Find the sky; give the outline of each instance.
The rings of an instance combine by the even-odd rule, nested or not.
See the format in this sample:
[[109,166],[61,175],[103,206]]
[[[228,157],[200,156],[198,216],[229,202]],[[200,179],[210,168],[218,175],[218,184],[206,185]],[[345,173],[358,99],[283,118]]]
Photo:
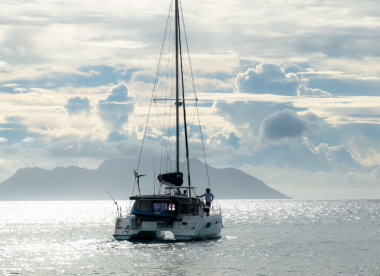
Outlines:
[[[199,105],[200,120],[208,164],[217,167],[235,167],[262,180],[268,185],[293,198],[380,198],[380,1],[275,1],[217,1],[181,0]],[[55,167],[72,165],[94,169],[108,158],[138,158],[140,150],[171,0],[113,1],[51,1],[1,1],[0,27],[0,181],[7,179],[20,168],[37,166],[50,169]],[[147,158],[160,155],[163,142],[174,138],[166,136],[159,126],[160,121],[152,115],[144,145]],[[190,135],[190,156],[203,160],[200,135],[195,129]],[[186,84],[185,89],[190,96],[191,85]],[[194,105],[189,104],[190,114],[194,109]]]

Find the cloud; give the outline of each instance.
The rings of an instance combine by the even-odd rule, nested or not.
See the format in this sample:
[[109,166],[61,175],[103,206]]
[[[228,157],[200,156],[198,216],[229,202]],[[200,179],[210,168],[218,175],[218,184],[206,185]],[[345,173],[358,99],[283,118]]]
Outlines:
[[322,142],[319,146],[315,147],[311,140],[307,137],[303,137],[303,142],[310,151],[315,154],[321,159],[326,160],[330,164],[330,168],[335,168],[338,164],[348,168],[355,169],[361,169],[362,165],[347,149],[344,145],[330,146]]
[[284,65],[284,72],[285,74],[292,73],[296,74],[302,72],[302,70],[298,65],[290,63]]
[[310,135],[317,134],[323,129],[324,125],[323,120],[314,114],[310,112],[303,115],[298,115],[294,110],[285,109],[281,111],[276,111],[275,113],[271,114],[261,122],[259,131],[259,135],[265,140],[279,140],[283,138],[299,138],[306,135]]
[[369,166],[378,165],[380,166],[380,151],[379,153],[374,149],[371,148],[367,149],[367,154],[366,158],[362,160],[365,165]]
[[90,101],[88,98],[75,97],[73,98],[69,98],[64,106],[66,108],[69,115],[79,115],[83,113],[87,116],[90,112],[91,108]]
[[240,146],[238,153],[235,150],[234,157],[229,157],[227,162],[232,162],[231,165],[238,166],[245,164],[255,166],[263,166],[267,167],[274,166],[281,168],[288,165],[294,168],[298,168],[304,170],[308,170],[313,172],[322,171],[331,171],[339,167],[344,167],[349,169],[360,170],[364,169],[363,165],[348,150],[344,145],[334,145],[330,146],[324,143],[314,146],[313,142],[308,137],[297,138],[299,139],[285,140],[283,143],[275,142],[257,145],[254,151],[251,145],[244,144]]
[[237,147],[238,149],[239,145],[240,138],[238,138],[234,132],[232,132],[227,135],[226,134],[222,132],[218,132],[218,133],[213,134],[207,141],[210,146],[218,147],[225,146],[230,146],[236,149]]
[[42,52],[38,50],[38,44],[36,36],[37,30],[34,28],[29,26],[15,27],[7,28],[3,36],[4,36],[1,45],[0,56],[7,56],[7,62],[18,63],[37,63],[45,60]]
[[149,71],[137,71],[133,73],[131,77],[131,81],[136,82],[140,81],[146,83],[154,83],[155,81],[155,74]]
[[16,122],[21,122],[22,118],[21,116],[9,116],[5,117],[5,120],[9,122],[13,122],[18,123]]
[[25,124],[15,123],[2,123],[4,124],[0,124],[0,135],[1,137],[5,137],[10,143],[16,143],[21,141],[29,134],[27,126]]
[[125,135],[118,132],[110,132],[107,139],[107,142],[118,142],[127,140],[127,137]]
[[122,129],[123,125],[128,122],[128,116],[133,112],[134,108],[134,102],[130,102],[135,98],[128,94],[128,88],[126,84],[122,82],[118,83],[120,84],[114,86],[109,90],[107,98],[104,100],[102,99],[98,101],[98,108],[101,118],[104,122],[107,127],[114,131],[118,131]]
[[0,137],[0,143],[5,143],[9,140],[4,137]]
[[298,95],[313,97],[331,97],[331,94],[320,89],[312,89],[307,87],[309,79],[296,74],[301,72],[301,68],[294,64],[286,64],[283,69],[278,63],[269,62],[262,62],[254,68],[249,68],[246,72],[238,74],[235,81],[236,88],[239,93],[268,94],[291,96],[300,96]]
[[[378,97],[355,97],[366,95],[377,96],[380,85],[378,77],[380,70],[378,39],[378,29],[374,20],[360,20],[364,16],[378,16],[372,6],[354,2],[347,6],[344,18],[335,16],[341,5],[340,1],[316,2],[314,6],[324,14],[315,25],[315,10],[303,8],[303,1],[296,1],[274,6],[272,2],[226,2],[218,7],[212,19],[207,16],[210,12],[202,1],[196,1],[184,9],[196,16],[187,17],[193,67],[198,92],[210,90],[209,101],[200,106],[205,137],[211,142],[205,148],[218,166],[223,158],[234,166],[245,164],[266,164],[268,176],[273,165],[283,167],[287,164],[310,171],[303,180],[314,177],[323,183],[326,178],[318,178],[317,170],[329,171],[339,167],[360,168],[359,160],[369,166],[379,164],[379,125]],[[146,114],[146,102],[151,94],[153,77],[157,64],[162,38],[156,27],[165,22],[162,15],[167,13],[167,5],[146,6],[134,1],[119,2],[119,9],[131,11],[127,17],[108,16],[114,14],[113,7],[105,3],[97,3],[98,16],[85,12],[86,4],[80,4],[74,9],[66,9],[60,4],[52,3],[48,13],[40,13],[46,4],[42,1],[26,6],[22,2],[4,3],[4,9],[12,12],[3,13],[0,55],[7,58],[0,62],[0,76],[2,99],[0,134],[7,142],[1,144],[2,158],[13,158],[13,152],[18,152],[17,158],[36,158],[50,166],[72,164],[88,166],[88,160],[107,158],[121,154],[135,155],[134,149],[140,146],[127,130],[133,123],[141,130],[134,133],[141,138],[142,114]],[[67,99],[78,96],[85,97],[96,106],[98,113],[77,110]],[[115,91],[104,94],[111,85],[118,84],[121,80],[128,82],[129,87],[119,94]],[[286,129],[281,129],[280,118],[273,114],[289,109],[294,113],[283,118],[288,124]],[[308,118],[305,113],[311,111],[330,125],[324,127]],[[266,139],[267,147],[253,151],[259,134]],[[162,139],[161,133],[147,133],[146,144]],[[261,28],[241,28],[241,17],[249,27],[260,20]],[[129,91],[133,91],[142,104],[134,106]],[[70,107],[80,113],[88,116],[67,116]],[[37,139],[28,147],[22,142],[25,137]],[[194,142],[190,145],[196,153],[202,146]],[[215,100],[222,100],[210,108],[206,105]],[[323,99],[318,97],[330,97],[330,93],[341,98]],[[84,156],[87,163],[75,163]],[[355,173],[347,170],[346,174],[355,177]],[[67,13],[70,12],[70,24],[67,24]],[[124,28],[133,23],[137,28]],[[336,173],[336,182],[343,175]],[[239,57],[240,66],[234,68]],[[271,114],[271,119],[263,122]],[[99,125],[99,115],[103,123]]]
[[303,96],[305,96],[317,98],[331,98],[332,96],[331,94],[327,92],[317,88],[318,89],[307,88],[309,87],[303,86],[300,89],[300,94]]
[[333,170],[328,172],[324,171],[312,171],[305,169],[296,168],[288,165],[281,168],[276,166],[260,166],[244,165],[239,168],[249,174],[262,180],[268,185],[273,188],[294,198],[372,198],[379,198],[380,194],[380,188],[378,180],[380,177],[380,165],[368,171],[360,171],[338,167]]
[[215,101],[214,104],[215,112],[220,116],[224,117],[233,124],[237,126],[243,126],[248,123],[250,128],[258,127],[262,120],[266,118],[268,115],[280,110],[287,108],[299,111],[306,111],[307,109],[298,108],[294,108],[293,103],[274,103],[270,102],[248,101],[232,101],[228,102],[222,101]]
[[279,64],[266,62],[262,62],[262,63],[253,68],[248,69],[245,73],[239,73],[236,78],[235,82],[238,92],[243,93],[268,94],[284,95],[293,96],[298,96],[301,83],[298,77],[293,73],[285,74],[283,68]]
[[328,91],[333,95],[340,96],[346,95],[369,96],[375,96],[379,95],[380,85],[380,79],[376,77],[372,77],[347,75],[341,75],[334,76],[326,75],[309,75],[309,82],[308,86],[313,88],[317,88]]
[[33,137],[27,137],[22,140],[22,141],[27,144],[33,143],[35,140]]

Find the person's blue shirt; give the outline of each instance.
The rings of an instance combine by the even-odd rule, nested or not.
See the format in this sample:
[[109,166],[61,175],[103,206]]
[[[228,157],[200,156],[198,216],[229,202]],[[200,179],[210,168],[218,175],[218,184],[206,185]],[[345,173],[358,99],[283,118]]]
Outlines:
[[206,202],[211,202],[211,199],[214,195],[211,193],[204,193],[203,195],[205,198]]

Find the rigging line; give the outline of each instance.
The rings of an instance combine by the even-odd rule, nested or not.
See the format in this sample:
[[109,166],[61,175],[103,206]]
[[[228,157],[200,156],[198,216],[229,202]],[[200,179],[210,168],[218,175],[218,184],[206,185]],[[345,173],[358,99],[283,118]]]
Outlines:
[[[155,86],[156,88],[161,86],[162,78],[160,78],[159,77],[159,73],[161,66],[162,56],[165,56],[165,47],[167,39],[166,39],[168,35],[167,30],[169,29],[169,39],[170,39],[171,31],[171,27],[170,29],[171,23],[172,21],[170,20],[171,16],[171,12],[172,8],[173,0],[172,0],[170,6],[167,19],[165,31],[164,35],[163,42],[160,54],[159,65],[159,69],[158,69],[156,74],[156,78],[159,78],[158,80],[158,85]],[[169,41],[169,47],[170,45],[170,40]],[[169,28],[168,27],[169,25]],[[165,70],[164,71],[165,73]]]
[[[158,116],[158,120],[160,125],[160,127],[162,130],[162,132],[164,132],[164,128],[161,124],[160,115],[160,113],[158,109],[156,101],[155,103],[154,101],[156,110]],[[168,152],[168,148],[166,147],[165,147],[167,152]]]
[[[172,113],[173,107],[170,103],[169,106],[169,114],[170,112],[168,127],[167,132],[168,130],[168,135],[169,139],[167,141],[167,145],[169,149],[168,155],[167,156],[166,171],[173,171],[171,157],[171,147],[172,149],[174,143],[172,139],[170,139],[172,136],[172,129],[171,131],[172,125]],[[171,65],[172,63],[171,70],[171,76],[170,80],[171,86],[170,94],[170,98],[174,98],[175,89],[174,86],[174,77],[173,77],[175,74],[174,70],[175,64],[175,54],[174,43],[175,37],[173,34],[173,45],[171,57]]]
[[[172,7],[173,0],[171,2],[169,11],[166,24],[163,41],[161,49],[160,56],[157,68],[156,76],[151,99],[150,103],[149,108],[147,119],[144,132],[142,144],[139,157],[137,168],[137,173],[138,173],[143,149],[146,135],[148,121],[149,121],[150,114],[152,103],[154,98],[155,90],[157,82],[158,75],[161,61],[163,50],[164,44],[166,37],[168,24]],[[136,182],[136,180],[134,185],[135,187]]]
[[[165,133],[165,128],[166,110],[166,106],[167,102],[165,100],[164,107],[164,117],[162,133],[163,133],[161,140],[161,161],[160,166],[161,164],[160,170],[162,167],[162,162],[164,153],[164,149],[165,147],[167,151],[167,148],[164,140],[163,137]],[[169,73],[167,69],[170,61],[170,58],[168,58],[168,59],[165,70],[166,75],[165,78],[165,99],[167,98],[166,95],[167,95],[168,85],[168,81]],[[170,27],[169,40],[168,38],[169,43],[168,50],[168,56],[170,51],[171,46],[170,39],[171,33],[171,29]]]
[[[171,128],[172,116],[172,111],[173,107],[170,103],[169,106],[169,113],[168,132],[168,136],[167,145],[169,149],[168,152],[166,166],[166,173],[168,170],[168,166],[170,169],[170,171],[174,171],[172,170],[171,153],[171,149],[172,145],[170,137],[172,136]],[[173,44],[173,51],[171,57],[171,64],[172,62],[171,71],[171,76],[170,81],[171,85],[170,94],[170,98],[173,98],[174,92],[173,76],[174,72],[174,55],[175,57],[174,48],[174,41]],[[173,34],[173,42],[175,38]]]
[[[165,98],[166,98],[168,85],[169,81],[167,80],[170,79],[171,80],[170,84],[172,83],[172,79],[173,64],[171,67],[171,75],[169,79],[169,72],[168,67],[171,62],[172,65],[173,61],[173,56],[171,53],[171,49],[174,49],[174,43],[172,43],[172,31],[170,27],[169,35],[169,40],[168,38],[169,44],[167,54],[167,62],[165,70],[166,74],[166,80],[165,84],[166,84],[165,94]],[[169,152],[170,145],[168,144],[168,140],[164,139],[162,139],[161,158],[160,170],[162,173],[162,168],[163,164],[168,162],[163,162],[164,155],[167,156],[169,155],[168,150]],[[164,110],[164,117],[163,128],[162,130],[165,135],[166,129],[166,125],[169,133],[170,124],[170,119],[171,109],[169,104],[169,122],[167,125],[166,122],[166,117],[167,101],[165,101]],[[164,147],[166,150],[165,155],[164,152]],[[172,25],[171,20],[170,22],[170,26]],[[170,88],[172,88],[172,85],[170,85]],[[166,171],[167,169],[167,164],[166,166]],[[173,35],[173,39],[174,41],[174,37]],[[167,159],[166,157],[165,160]]]
[[210,189],[210,183],[208,169],[206,157],[204,144],[203,137],[202,129],[200,121],[198,106],[197,102],[196,100],[196,105],[198,118],[198,122],[200,130],[202,145],[204,156],[206,170],[208,182],[209,187]]
[[190,53],[188,45],[186,30],[185,26],[183,13],[182,8],[182,4],[181,0],[179,0],[181,9],[181,12],[184,30],[186,43],[187,46],[188,56],[190,66],[191,74],[193,85],[193,89],[196,100],[195,103],[197,111],[199,127],[200,129],[202,145],[204,155],[206,170],[208,182],[209,187],[210,187],[210,183],[208,170],[205,152],[203,137],[202,129],[201,127],[199,113],[197,97],[194,79],[193,73],[190,56]]
[[194,125],[195,115],[196,108],[195,105],[194,105],[191,115],[189,116],[192,120],[190,126],[190,131],[189,138],[191,133],[191,132]]
[[[171,37],[171,29],[170,27],[169,40],[168,38],[169,43],[168,50],[168,57],[166,66],[165,70],[166,74],[165,83],[165,99],[167,98],[169,78],[169,71],[168,69],[171,58],[170,53],[171,47],[172,45],[170,37]],[[167,101],[165,100],[164,108],[163,123],[163,127],[162,132],[165,133],[167,124],[166,122],[167,112],[166,113],[167,107]],[[163,149],[165,146],[166,152],[166,156],[169,149],[167,142],[166,143],[164,139],[162,139],[161,161],[162,161],[164,153]],[[170,119],[170,113],[168,116],[169,116]]]
[[[161,156],[160,171],[161,173],[162,163],[164,152],[165,142],[164,136],[165,132],[165,126],[164,124],[164,129],[162,130],[161,141]],[[166,96],[167,88],[167,82],[165,83],[166,85],[165,90],[165,94]],[[165,124],[166,111],[164,114],[164,122]],[[164,111],[166,110],[166,100],[165,102]],[[167,74],[168,76],[168,73]]]
[[188,45],[187,34],[184,19],[182,7],[182,3],[181,0],[179,0],[180,4],[182,19],[184,31],[186,44],[187,47],[188,57],[190,68],[191,75],[193,87],[194,94],[196,99],[198,99],[197,97],[195,84],[193,72],[191,61],[189,47]]
[[[172,107],[170,103],[169,104],[169,108],[168,123],[166,124],[166,128],[164,132],[167,132],[169,139],[166,139],[164,144],[166,149],[165,164],[165,172],[166,172],[170,169],[171,171],[171,163],[167,161],[170,160],[170,155],[171,143],[170,141],[171,133],[170,129],[171,125]],[[168,82],[170,83],[169,95],[173,95],[173,70],[174,64],[173,66],[174,60],[174,47],[175,43],[174,40],[175,38],[171,31],[171,43],[172,47],[168,53],[169,58],[168,59],[168,65],[171,64],[170,77]],[[165,102],[165,111],[167,107],[168,106],[166,100]],[[169,69],[168,71],[168,76],[169,74]]]
[[156,110],[158,116],[157,116],[160,127],[163,132],[163,126],[162,128],[160,116],[162,116],[159,111],[158,106],[157,108],[157,104],[154,100],[154,103]]
[[[162,65],[162,59],[165,55],[164,50],[165,52],[166,39],[167,35],[168,23],[165,30],[165,32],[163,42],[160,55],[158,66],[156,74],[155,83],[153,91],[157,94],[157,91],[160,89],[163,77],[160,77],[160,73]],[[165,68],[163,72],[164,74],[165,72]],[[169,19],[168,17],[169,22],[171,22]]]
[[[170,147],[168,143],[168,140],[164,139],[162,139],[162,148],[161,152],[162,152],[161,160],[163,160],[164,151],[164,147],[166,150],[165,155],[168,156],[169,154]],[[165,100],[163,120],[162,127],[162,132],[165,133],[166,129],[166,127],[168,127],[168,131],[169,130],[169,126],[167,126],[168,124],[166,124],[166,113],[167,115],[166,109],[167,105],[167,101]],[[167,86],[166,84],[165,97],[166,99],[167,97]],[[168,73],[170,72],[167,72],[167,78],[169,78]],[[168,116],[170,120],[170,112]],[[169,125],[170,125],[170,121],[169,120]],[[167,81],[166,82],[167,84]],[[162,170],[162,167],[161,168]]]
[[[160,115],[160,113],[158,109],[156,101],[155,103],[154,101],[156,110],[158,116],[158,120],[160,125],[160,129],[161,127],[163,134],[164,132],[164,128],[161,124]],[[167,146],[166,148],[165,146],[166,150],[167,152],[168,150]],[[164,142],[161,143],[164,144]]]
[[195,106],[194,108],[191,115],[190,114],[190,118],[194,119],[193,120],[191,123],[190,127],[189,136],[190,138],[191,136],[192,130],[194,125],[195,113]]

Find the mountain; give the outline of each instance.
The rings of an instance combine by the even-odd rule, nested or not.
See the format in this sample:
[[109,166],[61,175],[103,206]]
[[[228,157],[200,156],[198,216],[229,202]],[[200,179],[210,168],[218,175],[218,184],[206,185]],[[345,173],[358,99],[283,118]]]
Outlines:
[[[137,160],[125,159],[111,159],[105,161],[95,170],[71,166],[66,168],[58,167],[51,170],[42,169],[37,167],[20,169],[11,177],[0,184],[0,200],[16,200],[20,201],[29,200],[101,200],[110,199],[107,190],[117,199],[127,199],[132,193],[134,185],[134,178],[133,169],[136,168]],[[289,197],[269,187],[262,181],[234,168],[224,168],[220,169],[208,166],[209,177],[211,185],[211,190],[216,199],[285,199]],[[159,167],[160,161],[146,160],[141,160],[139,173],[147,175],[140,178],[141,194],[152,194],[154,189],[158,191],[158,180],[154,180],[154,175],[167,170]],[[190,159],[191,185],[198,187],[197,194],[203,194],[208,185],[205,165],[197,159]],[[180,168],[184,168],[184,185],[188,185],[186,166],[182,163]],[[137,184],[133,192],[138,193]],[[169,172],[171,163],[168,168]]]

